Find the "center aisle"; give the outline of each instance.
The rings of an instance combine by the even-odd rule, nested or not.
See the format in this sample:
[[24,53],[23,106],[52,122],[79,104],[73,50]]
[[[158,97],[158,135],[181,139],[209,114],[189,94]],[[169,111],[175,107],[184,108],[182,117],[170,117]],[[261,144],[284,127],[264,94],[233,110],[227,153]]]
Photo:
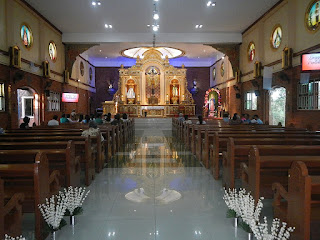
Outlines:
[[78,217],[75,228],[67,226],[57,235],[59,240],[68,240],[72,239],[85,240],[192,240],[198,239],[209,240],[218,240],[245,239],[244,231],[240,231],[236,234],[230,219],[225,218],[227,209],[222,198],[223,192],[220,181],[214,181],[210,172],[203,167],[198,162],[185,147],[172,136],[172,124],[171,119],[147,119],[135,119],[135,137],[134,142],[127,144],[122,151],[117,153],[109,164],[108,168],[104,169],[97,177],[89,188],[91,191],[84,205],[84,214]]

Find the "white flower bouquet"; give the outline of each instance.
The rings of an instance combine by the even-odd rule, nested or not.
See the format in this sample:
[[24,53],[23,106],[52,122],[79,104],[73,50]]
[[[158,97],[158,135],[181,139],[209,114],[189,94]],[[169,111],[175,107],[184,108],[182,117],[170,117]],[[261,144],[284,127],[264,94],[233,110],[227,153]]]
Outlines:
[[65,220],[63,218],[66,211],[67,205],[67,200],[68,200],[64,195],[60,194],[58,195],[53,195],[50,199],[46,199],[45,203],[43,204],[39,204],[38,206],[41,213],[47,225],[48,231],[52,232],[51,233],[61,229],[63,227],[67,224]]
[[6,234],[5,235],[5,239],[3,240],[27,240],[22,236],[16,237],[12,237]]
[[264,217],[264,221],[262,223],[254,221],[252,221],[250,225],[253,233],[255,236],[257,240],[288,240],[290,237],[290,233],[292,233],[293,232],[295,228],[293,227],[287,227],[287,223],[283,222],[282,223],[280,227],[280,220],[276,218],[277,219],[273,219],[271,227],[269,232],[267,219],[268,218]]
[[67,200],[66,205],[66,209],[65,216],[73,216],[81,214],[83,211],[82,205],[90,192],[90,190],[86,192],[86,188],[84,187],[73,187],[71,186],[67,188],[69,189],[64,189],[64,192],[59,193],[64,196]]

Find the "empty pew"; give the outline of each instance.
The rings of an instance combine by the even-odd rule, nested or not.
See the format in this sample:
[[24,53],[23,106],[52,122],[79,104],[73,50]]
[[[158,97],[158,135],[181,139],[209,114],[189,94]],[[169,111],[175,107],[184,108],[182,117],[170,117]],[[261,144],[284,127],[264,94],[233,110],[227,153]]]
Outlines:
[[243,162],[248,163],[248,157],[250,149],[253,145],[257,145],[261,148],[268,149],[277,147],[273,145],[320,145],[320,140],[300,138],[289,138],[285,139],[279,138],[232,138],[228,138],[227,147],[226,151],[223,152],[222,169],[222,185],[226,188],[235,188],[235,180],[236,176],[240,178],[240,163]]
[[49,177],[49,164],[45,154],[43,153],[38,153],[33,164],[0,164],[0,176],[4,182],[4,194],[6,199],[9,199],[17,193],[23,193],[25,197],[23,204],[23,212],[31,212],[35,213],[35,238],[38,240],[44,240],[46,236],[43,231],[44,227],[44,221],[38,208],[38,205],[45,202],[45,199],[49,197],[53,194],[58,193],[50,191],[50,186],[55,178],[59,173],[58,171],[53,172]]
[[70,140],[71,141],[66,142],[56,145],[50,145],[51,149],[37,149],[37,145],[35,143],[35,149],[31,149],[25,150],[22,149],[18,150],[0,150],[0,164],[15,164],[20,163],[20,164],[33,162],[36,156],[40,151],[46,153],[49,163],[49,168],[51,173],[55,170],[59,170],[60,174],[60,180],[59,178],[60,185],[65,187],[72,186],[80,186],[80,174],[81,170],[80,161],[80,156],[75,156],[75,147],[74,142]]
[[[274,216],[279,218],[282,220],[287,222],[289,226],[295,227],[295,231],[291,235],[290,239],[297,240],[319,239],[318,236],[311,236],[311,221],[313,220],[320,221],[320,171],[319,173],[320,164],[308,167],[306,163],[301,161],[292,162],[292,165],[289,171],[288,186],[288,191],[285,186],[280,183],[274,183],[272,187],[275,192],[273,204],[274,210]],[[316,170],[316,175],[314,175]]]
[[22,193],[15,193],[10,199],[5,201],[4,183],[2,179],[0,179],[0,238],[4,240],[4,235],[7,234],[13,237],[20,236],[22,232],[21,223],[22,225],[22,205],[24,198],[24,194]]
[[241,173],[242,187],[246,188],[252,195],[256,201],[262,196],[266,198],[272,198],[273,194],[272,189],[272,184],[277,181],[286,187],[288,183],[288,171],[292,163],[297,160],[305,162],[307,166],[316,166],[320,165],[320,146],[288,146],[275,146],[272,148],[264,148],[261,146],[252,146],[249,153],[248,160],[248,164],[244,163],[241,163]]

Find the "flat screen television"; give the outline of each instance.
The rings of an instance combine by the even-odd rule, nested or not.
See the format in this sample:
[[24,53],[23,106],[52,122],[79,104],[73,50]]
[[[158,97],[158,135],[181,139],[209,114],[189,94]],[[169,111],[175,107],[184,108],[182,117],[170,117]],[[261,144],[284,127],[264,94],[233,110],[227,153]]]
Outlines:
[[320,71],[320,53],[310,53],[306,54],[303,54],[301,57],[302,71]]
[[75,93],[62,93],[62,102],[77,103],[79,99],[79,94]]

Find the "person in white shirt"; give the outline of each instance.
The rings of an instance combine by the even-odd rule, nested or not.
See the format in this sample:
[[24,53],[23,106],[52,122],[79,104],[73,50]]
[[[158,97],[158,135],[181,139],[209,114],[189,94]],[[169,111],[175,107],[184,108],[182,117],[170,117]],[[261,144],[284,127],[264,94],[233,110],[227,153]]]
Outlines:
[[183,123],[188,124],[192,124],[192,121],[188,119],[188,115],[185,115],[184,118],[185,119]]
[[59,126],[59,122],[58,119],[57,121],[58,117],[57,115],[54,115],[52,120],[48,121],[48,124],[46,125],[51,126]]

